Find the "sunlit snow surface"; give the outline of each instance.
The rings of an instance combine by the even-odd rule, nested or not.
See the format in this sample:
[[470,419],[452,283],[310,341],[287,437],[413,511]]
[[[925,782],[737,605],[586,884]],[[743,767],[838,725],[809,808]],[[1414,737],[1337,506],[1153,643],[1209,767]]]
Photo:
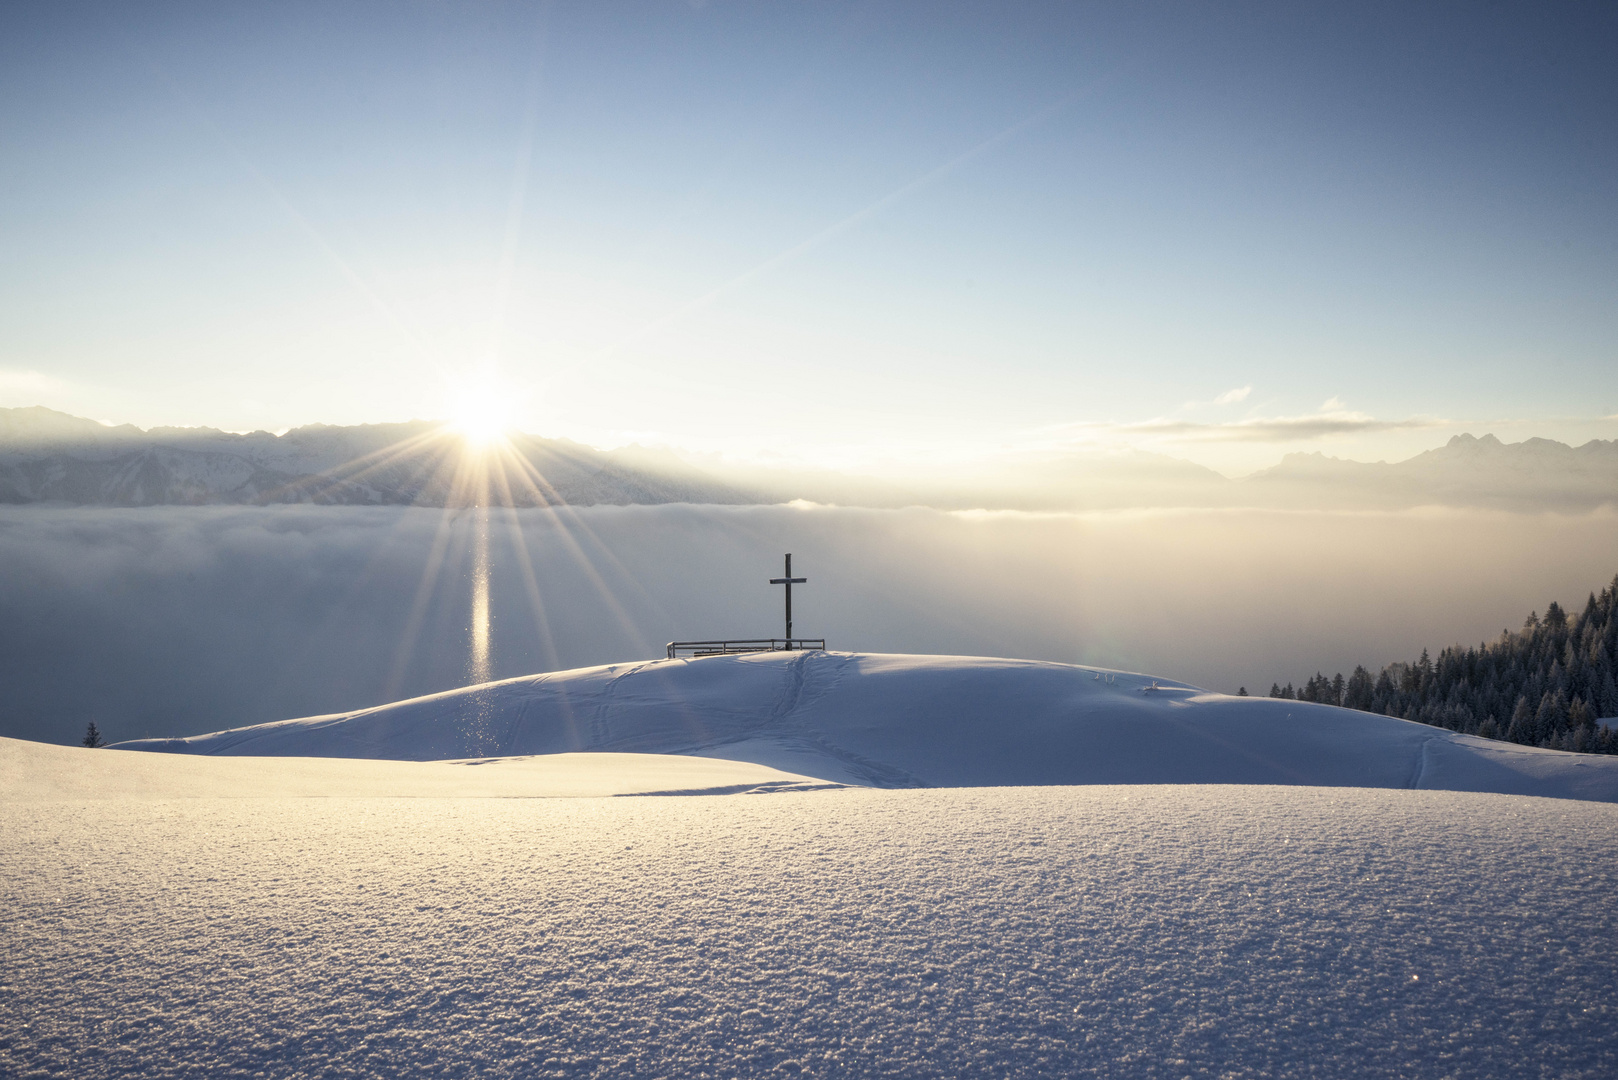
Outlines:
[[826,788],[835,785],[746,762],[670,755],[606,753],[582,753],[426,762],[282,757],[267,761],[259,758],[86,752],[79,748],[0,738],[0,803],[81,800],[306,797],[343,798],[559,798],[654,794],[725,794]]
[[826,790],[755,796],[588,799],[215,799],[0,803],[0,1076],[198,1076],[1057,1076],[1610,1077],[1618,1074],[1617,807],[1602,803],[1446,792],[1223,785],[924,790]]
[[185,754],[143,754],[0,742],[0,1076],[485,1077],[600,1076],[1610,1077],[1618,1074],[1617,760],[1492,744],[1404,721],[1293,702],[1225,697],[1149,677],[1011,660],[810,653],[624,664],[507,681],[356,712],[144,744]]
[[677,754],[746,761],[829,781],[879,787],[1153,783],[1256,783],[1447,789],[1618,801],[1618,758],[1547,751],[1480,739],[1393,718],[1302,702],[1218,695],[1170,680],[1063,664],[992,658],[841,653],[816,651],[625,663],[514,679],[349,713],[253,726],[185,739],[128,741],[123,747],[214,755],[275,755],[428,760],[593,751]]

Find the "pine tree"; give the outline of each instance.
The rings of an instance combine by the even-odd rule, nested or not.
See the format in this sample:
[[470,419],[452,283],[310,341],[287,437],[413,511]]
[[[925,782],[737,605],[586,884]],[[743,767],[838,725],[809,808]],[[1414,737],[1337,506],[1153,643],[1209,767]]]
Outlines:
[[1366,711],[1370,711],[1373,697],[1373,681],[1368,671],[1362,666],[1357,666],[1345,685],[1341,701],[1345,707]]
[[1594,728],[1594,718],[1582,697],[1576,696],[1569,707],[1568,712],[1568,722],[1571,729]]
[[1529,705],[1526,695],[1519,695],[1517,702],[1505,734],[1506,740],[1518,743],[1528,743],[1533,735],[1533,708]]
[[104,741],[95,723],[92,720],[89,724],[85,735],[82,740],[82,745],[91,748],[98,748],[105,745]]

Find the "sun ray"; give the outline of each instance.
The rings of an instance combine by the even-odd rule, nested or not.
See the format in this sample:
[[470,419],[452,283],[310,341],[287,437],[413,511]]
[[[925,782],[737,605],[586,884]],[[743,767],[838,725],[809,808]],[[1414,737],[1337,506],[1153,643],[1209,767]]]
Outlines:
[[[594,562],[572,536],[575,529],[589,540],[621,578],[643,597],[650,606],[667,621],[670,617],[661,604],[620,561],[616,554],[594,531],[572,505],[560,496],[536,466],[508,442],[507,454],[515,466],[515,475],[541,498],[549,490],[555,501],[547,500],[540,509],[551,517],[564,542],[637,648],[650,651],[650,647],[595,566]],[[711,737],[711,729],[699,711],[683,704],[678,710],[679,718],[697,746]],[[644,672],[644,676],[659,682],[671,678],[671,673],[655,668]],[[503,485],[507,483],[506,469],[496,473]],[[509,487],[505,487],[507,502],[511,502]]]
[[[557,527],[557,535],[600,595],[604,603],[638,650],[649,651],[651,647],[640,630],[629,616],[588,555],[579,544],[573,533],[575,526],[594,541],[597,547],[603,547],[565,501],[558,496],[555,501],[539,508],[550,516]],[[536,493],[544,494],[538,485],[554,490],[533,465],[520,454],[513,454],[513,458],[519,467],[517,473],[518,478],[527,481]]]
[[381,452],[367,456],[376,458],[363,467],[342,475],[341,482],[358,483],[396,465],[414,466],[413,479],[425,477],[413,500],[415,505],[434,505],[431,501],[435,489],[434,482],[454,473],[459,464],[456,457],[456,444],[451,432],[441,426],[405,443],[395,444],[384,457]]
[[507,503],[504,508],[508,523],[508,537],[511,543],[516,565],[529,599],[542,654],[541,660],[548,670],[555,670],[560,667],[561,661],[546,611],[545,605],[517,508]]
[[[403,694],[428,616],[441,596],[443,577],[453,549],[469,568],[465,632],[465,679],[475,685],[495,677],[494,602],[497,595],[496,568],[491,547],[494,510],[504,510],[503,521],[537,633],[543,661],[553,669],[563,662],[549,618],[538,566],[519,507],[531,507],[549,521],[554,543],[581,572],[605,611],[640,652],[652,650],[640,621],[632,618],[622,599],[626,591],[666,621],[668,612],[551,482],[535,457],[541,445],[506,430],[505,398],[489,380],[470,386],[454,419],[370,451],[274,492],[272,496],[321,503],[352,498],[340,490],[391,470],[408,469],[414,505],[442,508],[409,610],[401,626],[387,685],[390,697]],[[354,598],[352,589],[338,605],[345,608]],[[394,533],[407,528],[402,518]]]
[[[296,493],[309,495],[309,501],[320,502],[320,497],[342,484],[353,483],[374,475],[383,468],[420,454],[437,443],[445,443],[450,436],[441,428],[435,428],[320,471],[309,477],[303,477],[273,490],[262,497],[262,501],[275,502],[287,495]],[[445,453],[441,448],[439,458]]]
[[410,612],[402,629],[393,668],[388,681],[388,697],[393,700],[400,696],[417,636],[426,615],[438,577],[438,573],[448,547],[455,515],[453,511],[447,510],[440,518]]

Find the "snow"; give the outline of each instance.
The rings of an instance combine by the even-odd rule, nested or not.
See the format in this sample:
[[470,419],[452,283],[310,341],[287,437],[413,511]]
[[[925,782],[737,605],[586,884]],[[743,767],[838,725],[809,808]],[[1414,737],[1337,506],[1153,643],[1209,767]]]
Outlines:
[[69,800],[143,800],[314,797],[337,798],[483,798],[592,797],[646,794],[723,794],[822,787],[824,782],[749,763],[669,755],[594,753],[434,762],[292,758],[197,757],[123,754],[0,738],[0,802],[43,802]]
[[[1618,808],[1600,803],[1449,792],[1221,785],[923,790],[837,789],[758,797],[606,799],[202,798],[0,803],[0,1074],[9,1077],[637,1077],[642,1076],[1603,1077],[1618,1075],[1618,937],[1611,932]],[[146,756],[80,751],[132,769]],[[300,763],[245,759],[269,772]]]
[[[1293,702],[1225,697],[1166,680],[1064,665],[976,658],[799,653],[624,664],[507,681],[362,711],[137,745],[189,753],[135,753],[0,741],[0,1077],[386,1077],[939,1076],[1024,1077],[1609,1077],[1618,1074],[1618,938],[1610,931],[1618,826],[1610,759],[1527,750],[1374,716]],[[1518,793],[1436,790],[1492,784]]]
[[750,762],[832,782],[876,787],[1220,783],[1438,789],[1618,801],[1618,758],[1568,754],[1489,741],[1388,717],[1294,701],[1224,696],[1161,678],[1052,663],[984,658],[839,653],[815,651],[616,664],[514,679],[354,712],[253,726],[183,739],[131,741],[120,747],[201,754],[371,758],[423,761],[590,751],[673,754]]

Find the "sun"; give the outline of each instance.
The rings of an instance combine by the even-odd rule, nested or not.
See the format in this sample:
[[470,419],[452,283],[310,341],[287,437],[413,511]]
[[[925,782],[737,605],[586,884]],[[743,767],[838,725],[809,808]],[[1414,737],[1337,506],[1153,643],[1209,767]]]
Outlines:
[[510,396],[491,381],[487,380],[464,386],[456,395],[450,424],[470,448],[481,450],[489,448],[505,438],[510,426],[511,418]]

